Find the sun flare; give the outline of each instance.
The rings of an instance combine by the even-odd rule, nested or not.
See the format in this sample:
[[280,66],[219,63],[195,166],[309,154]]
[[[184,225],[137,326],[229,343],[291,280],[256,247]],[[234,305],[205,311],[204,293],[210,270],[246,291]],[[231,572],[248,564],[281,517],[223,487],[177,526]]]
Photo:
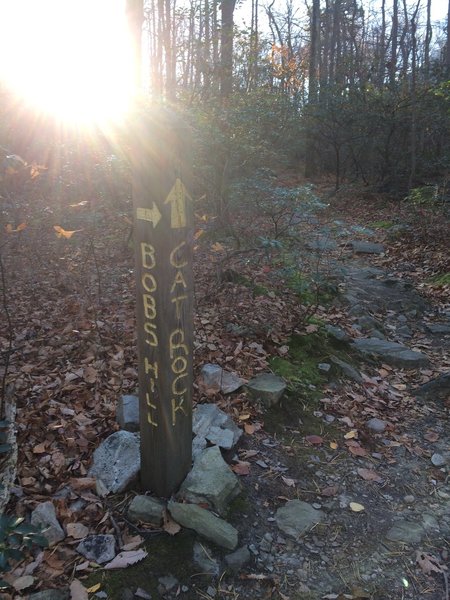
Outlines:
[[120,119],[128,107],[132,91],[132,77],[131,54],[128,42],[124,6],[124,0],[20,0],[0,0],[0,80],[22,97],[27,103],[66,122],[77,124],[100,123]]

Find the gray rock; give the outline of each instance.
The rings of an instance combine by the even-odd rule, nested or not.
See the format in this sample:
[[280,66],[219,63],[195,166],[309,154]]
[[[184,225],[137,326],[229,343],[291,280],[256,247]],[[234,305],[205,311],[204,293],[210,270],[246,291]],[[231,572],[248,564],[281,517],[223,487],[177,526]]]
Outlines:
[[122,395],[119,399],[116,411],[116,418],[121,429],[132,432],[136,432],[140,430],[139,415],[139,400],[138,396],[132,395]]
[[369,315],[365,315],[358,318],[358,323],[363,331],[366,332],[372,331],[376,329],[380,329],[381,328],[381,324],[375,319]]
[[420,387],[414,390],[414,395],[425,400],[435,400],[439,399],[444,400],[450,395],[450,372],[441,375],[420,386]]
[[385,422],[377,418],[370,418],[366,423],[367,428],[377,433],[381,433],[385,430],[386,426]]
[[250,562],[251,558],[251,554],[247,546],[243,546],[239,548],[234,552],[226,556],[224,560],[229,570],[235,573],[239,572],[242,568]]
[[332,239],[328,237],[321,237],[323,238],[318,238],[307,243],[307,247],[311,250],[318,251],[329,251],[337,249],[337,243]]
[[318,364],[318,368],[321,372],[325,373],[329,373],[331,366],[329,363],[320,363]]
[[257,376],[249,381],[246,386],[251,395],[262,402],[266,407],[270,407],[278,403],[287,387],[285,382],[282,378],[270,373],[264,373]]
[[167,575],[169,576],[164,576],[157,579],[159,583],[163,594],[173,589],[177,586],[179,585],[179,583],[177,579],[173,576],[171,575]]
[[193,431],[196,435],[204,438],[217,445],[226,449],[229,449],[237,443],[242,434],[242,431],[227,414],[222,411],[214,404],[202,404],[197,406],[193,413]]
[[192,446],[192,457],[194,461],[200,453],[201,454],[207,446],[207,439],[201,436],[197,435],[193,437]]
[[326,325],[325,328],[329,336],[340,342],[348,342],[352,339],[351,338],[345,331],[338,327],[331,325]]
[[102,497],[110,493],[118,493],[123,491],[136,479],[140,469],[140,446],[139,435],[126,431],[119,431],[114,433],[101,443],[99,447],[94,451],[93,460],[93,464],[89,472],[89,476],[97,478],[97,491]]
[[47,539],[50,546],[54,545],[66,537],[63,529],[57,519],[54,504],[50,501],[41,503],[35,508],[31,515],[31,524],[42,529],[42,535]]
[[426,326],[429,331],[434,334],[441,334],[445,335],[450,334],[450,325],[448,324],[435,323],[431,323]]
[[220,514],[225,512],[230,501],[238,495],[241,491],[241,486],[239,480],[227,464],[223,459],[220,450],[217,446],[213,446],[204,450],[196,459],[192,469],[184,481],[179,491],[178,496],[197,504],[206,503]]
[[412,332],[408,325],[402,325],[398,327],[397,327],[396,331],[397,335],[402,336],[400,337],[408,338],[412,337]]
[[372,254],[380,254],[385,252],[384,246],[382,244],[370,242],[360,241],[352,241],[348,243],[352,248],[355,253]]
[[139,495],[134,497],[128,509],[128,518],[134,522],[140,521],[160,526],[163,518],[163,512],[165,508],[165,504],[158,499],[143,495]]
[[115,539],[113,535],[107,534],[102,534],[98,535],[90,535],[83,539],[77,546],[76,550],[86,558],[98,564],[102,564],[111,561],[116,556],[115,547]]
[[424,530],[422,525],[418,523],[409,521],[399,521],[392,526],[387,532],[386,537],[389,541],[408,543],[412,544],[420,542],[424,534]]
[[218,365],[210,364],[204,364],[201,370],[201,374],[205,387],[210,390],[219,391],[223,392],[225,394],[231,393],[237,390],[244,384],[244,380],[243,380],[233,373],[226,371]]
[[172,501],[167,505],[173,519],[184,527],[192,529],[210,541],[222,547],[232,550],[236,548],[238,541],[238,533],[235,528],[221,518],[217,517],[207,510],[193,504],[182,504]]
[[201,569],[201,573],[214,576],[218,576],[220,571],[220,565],[218,561],[213,558],[211,549],[207,546],[197,541],[193,545],[193,562]]
[[431,457],[431,461],[433,465],[437,467],[441,467],[445,465],[446,464],[446,460],[443,455],[442,455],[438,453],[434,453]]
[[335,356],[331,356],[330,359],[334,364],[338,366],[343,373],[348,377],[358,383],[362,383],[363,379],[361,375],[358,370],[348,363],[340,359]]
[[352,345],[357,351],[366,356],[374,356],[391,365],[403,368],[418,368],[428,366],[429,360],[427,356],[419,352],[413,351],[401,344],[385,340],[381,340],[374,338],[362,338],[354,341]]
[[70,592],[69,588],[64,588],[60,589],[50,589],[44,590],[28,595],[29,600],[69,600],[70,596]]
[[282,507],[277,510],[275,516],[277,526],[287,535],[296,539],[305,533],[314,525],[320,522],[324,516],[323,512],[315,509],[307,503],[299,500],[290,500]]

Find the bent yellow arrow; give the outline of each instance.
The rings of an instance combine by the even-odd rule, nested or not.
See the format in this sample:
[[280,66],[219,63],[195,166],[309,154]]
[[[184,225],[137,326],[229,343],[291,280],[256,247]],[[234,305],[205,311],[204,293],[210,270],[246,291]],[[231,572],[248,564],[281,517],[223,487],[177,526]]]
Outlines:
[[186,204],[186,199],[192,200],[187,191],[182,181],[178,178],[177,178],[166,199],[164,204],[171,204],[171,228],[181,228],[186,227],[187,223]]
[[152,208],[142,208],[138,207],[136,210],[136,215],[137,219],[142,220],[148,221],[152,223],[154,228],[156,227],[160,220],[162,216],[157,206],[154,202]]

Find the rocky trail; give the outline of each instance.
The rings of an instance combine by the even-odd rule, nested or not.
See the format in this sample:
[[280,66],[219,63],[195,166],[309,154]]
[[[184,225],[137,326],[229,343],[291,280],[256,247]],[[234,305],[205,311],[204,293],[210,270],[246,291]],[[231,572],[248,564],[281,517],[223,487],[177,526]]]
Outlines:
[[[51,380],[33,374],[30,357],[15,370],[18,399],[19,453],[18,476],[10,505],[19,514],[30,515],[33,523],[52,527],[52,548],[34,555],[34,562],[21,561],[8,576],[16,591],[4,597],[37,600],[92,597],[117,599],[154,598],[254,599],[259,598],[304,599],[449,600],[450,504],[450,429],[448,425],[450,402],[450,305],[445,293],[434,298],[424,290],[422,268],[395,253],[400,238],[386,236],[386,229],[343,217],[332,208],[293,225],[301,235],[299,265],[319,275],[314,312],[299,306],[298,287],[289,289],[286,269],[264,265],[257,271],[254,263],[238,254],[218,283],[213,274],[216,264],[205,267],[199,250],[196,328],[196,407],[194,413],[194,467],[176,497],[168,503],[140,493],[134,482],[139,471],[138,414],[133,354],[113,347],[106,360],[121,363],[120,385],[111,373],[106,394],[97,386],[91,390],[98,402],[89,403],[85,375],[63,379],[66,398],[52,396]],[[42,406],[43,399],[55,433],[63,420],[83,427],[86,441],[65,452],[62,439],[25,429],[26,420]],[[132,291],[123,292],[130,280],[126,262],[116,266],[116,288],[112,287],[109,308],[126,303],[126,311],[117,323],[128,333],[118,338],[123,349],[132,337]],[[114,570],[99,568],[115,558],[118,550],[137,553],[135,565]],[[56,451],[74,459],[55,471]],[[80,361],[104,377],[98,362]],[[35,384],[33,396],[23,400],[30,383]],[[30,576],[24,589],[13,582]],[[61,304],[67,308],[68,296],[61,296]]]

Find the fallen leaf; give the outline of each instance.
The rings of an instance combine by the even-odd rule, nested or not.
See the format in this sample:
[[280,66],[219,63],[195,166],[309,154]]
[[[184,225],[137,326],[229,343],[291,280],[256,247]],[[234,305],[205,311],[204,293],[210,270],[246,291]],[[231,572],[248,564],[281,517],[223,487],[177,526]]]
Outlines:
[[334,486],[328,486],[322,489],[320,493],[323,496],[329,497],[334,496],[338,493],[338,486],[336,485],[332,485]]
[[250,471],[250,463],[245,461],[238,461],[236,464],[232,465],[232,471],[239,475],[244,476],[249,475]]
[[248,413],[244,413],[240,415],[239,416],[239,420],[242,421],[250,419],[251,415]]
[[170,516],[166,509],[164,512],[164,519],[163,528],[168,534],[173,536],[177,534],[181,530],[181,526],[175,521],[170,517]]
[[365,510],[365,507],[362,505],[358,503],[354,502],[350,502],[349,507],[350,505],[350,509],[354,512],[360,512]]
[[225,250],[223,246],[223,245],[218,242],[215,242],[215,243],[211,245],[211,249],[215,252],[221,252]]
[[310,435],[305,437],[305,440],[314,445],[319,445],[323,443],[323,439],[321,436],[315,435]]
[[14,580],[12,584],[16,591],[20,591],[28,588],[32,586],[35,580],[31,575],[24,575]]
[[98,583],[89,588],[87,590],[88,593],[94,593],[98,591],[101,587],[101,583]]
[[96,479],[89,477],[85,477],[81,478],[71,478],[69,481],[71,487],[75,490],[80,490],[95,489],[96,485]]
[[344,439],[353,439],[357,437],[358,435],[358,431],[355,429],[352,430],[348,432],[344,435]]
[[359,446],[349,446],[349,448],[348,448],[350,452],[351,453],[356,456],[360,456],[363,457],[367,455],[367,451],[363,448]]
[[83,231],[81,230],[83,229],[69,231],[65,230],[61,227],[57,225],[54,225],[53,227],[55,231],[58,238],[63,238],[70,239],[75,233]]
[[253,424],[245,423],[244,426],[245,433],[249,435],[253,435],[255,431],[255,427]]
[[306,333],[310,334],[313,333],[317,332],[319,328],[318,325],[314,324],[309,324],[311,325],[307,325],[305,329]]
[[106,569],[120,569],[125,568],[134,564],[144,559],[149,554],[143,550],[135,550],[133,551],[120,552],[113,560],[106,564],[103,568]]
[[417,551],[416,556],[416,560],[422,570],[425,574],[429,574],[433,572],[441,573],[448,568],[444,565],[439,564],[438,559],[432,555],[423,552]]
[[86,526],[81,523],[75,522],[77,523],[69,523],[66,525],[67,535],[76,539],[80,539],[84,538],[89,534],[89,530]]
[[282,481],[289,487],[295,487],[295,480],[282,476],[281,477]]
[[338,419],[338,420],[343,423],[349,426],[349,427],[353,427],[354,425],[353,421],[348,417],[346,416],[344,417]]
[[382,480],[381,476],[374,471],[366,468],[358,468],[357,471],[358,475],[362,477],[364,480],[368,481],[372,481],[381,482]]
[[434,431],[430,430],[426,432],[426,433],[424,436],[425,439],[430,442],[436,442],[439,438],[440,437],[438,433]]
[[78,579],[73,579],[70,585],[70,596],[71,600],[88,600],[88,594],[87,590]]
[[338,444],[334,441],[331,441],[329,445],[331,449],[336,450],[338,448]]

